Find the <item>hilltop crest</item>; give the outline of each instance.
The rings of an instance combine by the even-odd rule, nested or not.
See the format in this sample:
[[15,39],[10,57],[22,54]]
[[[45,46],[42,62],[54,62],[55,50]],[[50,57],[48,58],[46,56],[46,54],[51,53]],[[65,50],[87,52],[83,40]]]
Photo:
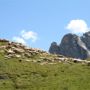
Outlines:
[[[59,63],[63,62],[64,63],[70,63],[75,62],[76,64],[76,62],[80,63],[84,62],[82,63],[87,63],[87,61],[84,61],[80,59],[78,59],[62,56],[64,55],[52,54],[48,53],[45,51],[39,49],[28,47],[20,43],[12,42],[9,41],[4,39],[0,39],[0,53],[3,57],[3,59],[7,60],[11,59],[9,60],[13,60],[15,58],[19,60],[19,61],[23,61],[36,62],[42,64],[40,65],[47,64],[55,64],[59,62]],[[54,43],[54,47],[56,44],[57,43]]]

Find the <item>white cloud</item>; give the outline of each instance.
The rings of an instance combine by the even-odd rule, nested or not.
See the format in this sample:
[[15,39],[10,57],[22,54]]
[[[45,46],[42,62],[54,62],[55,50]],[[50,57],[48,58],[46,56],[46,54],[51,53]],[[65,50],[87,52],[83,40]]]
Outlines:
[[77,20],[71,20],[67,26],[66,29],[70,30],[72,33],[84,33],[88,31],[89,31],[89,29],[85,21],[80,19],[75,19]]
[[25,45],[26,45],[26,42],[23,38],[19,37],[13,37],[13,40],[16,42],[21,43]]
[[36,41],[38,37],[36,32],[31,31],[27,31],[27,32],[24,30],[22,30],[21,33],[21,37],[26,40],[30,40],[29,39],[33,42],[35,42]]
[[36,33],[32,31],[27,31],[23,30],[21,31],[19,36],[14,36],[12,40],[16,42],[21,43],[25,45],[29,44],[28,43],[28,40],[31,40],[31,42],[36,42],[36,41],[38,38],[37,33]]

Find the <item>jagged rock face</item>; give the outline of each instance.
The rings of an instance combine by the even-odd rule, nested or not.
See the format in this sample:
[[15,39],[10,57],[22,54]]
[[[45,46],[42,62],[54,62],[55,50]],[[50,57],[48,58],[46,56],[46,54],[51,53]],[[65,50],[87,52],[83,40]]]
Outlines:
[[82,41],[86,44],[87,47],[90,51],[90,32],[86,32],[88,33],[83,34],[82,38],[81,36]]
[[60,45],[55,44],[57,45],[54,44],[54,46],[52,42],[50,49],[49,50],[50,54],[51,53],[61,54],[65,56],[76,58],[86,59],[86,58],[90,57],[90,50],[89,52],[90,48],[90,32],[86,32],[88,33],[82,34],[84,35],[80,37],[74,34],[68,34],[64,36],[60,44]]
[[87,53],[86,50],[83,49],[78,43],[78,36],[74,34],[69,34],[65,35],[61,42],[60,47],[59,45],[60,50],[60,54],[71,57],[75,58],[79,58],[84,59],[87,57]]
[[50,53],[55,54],[59,54],[60,52],[59,47],[56,42],[55,42],[51,43],[51,45],[49,51]]

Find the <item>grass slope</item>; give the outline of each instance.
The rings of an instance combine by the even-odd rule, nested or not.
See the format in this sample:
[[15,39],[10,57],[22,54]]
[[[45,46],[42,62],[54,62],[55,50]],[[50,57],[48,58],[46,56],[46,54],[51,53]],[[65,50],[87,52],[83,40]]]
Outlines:
[[[22,58],[16,58],[14,57],[9,59],[5,59],[5,56],[3,50],[0,53],[0,90],[90,90],[90,66],[88,66],[85,64],[76,63],[70,62],[72,63],[67,63],[63,62],[55,64],[47,64],[41,65],[38,63],[22,60],[20,59]],[[25,58],[28,59],[33,59],[37,60],[41,57],[39,56],[38,55],[31,58]],[[53,55],[47,55],[47,58],[53,58]],[[0,44],[2,45],[6,44],[4,43]]]
[[90,67],[86,65],[71,63],[72,64],[66,63],[61,63],[50,65],[51,64],[41,65],[37,63],[22,61],[21,62],[16,58],[14,58],[7,60],[4,59],[3,55],[0,54],[0,90],[90,90]]

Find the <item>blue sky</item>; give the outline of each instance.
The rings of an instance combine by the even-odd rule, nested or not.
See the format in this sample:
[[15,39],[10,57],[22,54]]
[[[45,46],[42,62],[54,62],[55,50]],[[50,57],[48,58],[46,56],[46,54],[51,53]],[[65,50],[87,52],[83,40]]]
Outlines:
[[[19,42],[21,39],[25,41],[25,44],[27,44],[32,47],[36,48],[40,48],[44,50],[48,50],[49,47],[52,41],[55,41],[59,44],[64,34],[69,33],[75,31],[77,21],[74,20],[79,20],[83,21],[82,25],[80,24],[83,27],[83,23],[85,27],[85,29],[89,29],[90,23],[90,4],[90,0],[0,0],[0,38],[4,38],[6,39],[13,40],[18,39]],[[80,26],[81,31],[80,33],[82,33],[82,29]],[[72,21],[73,19],[75,22],[76,23],[72,22]],[[78,21],[79,23],[81,22],[80,21]],[[76,33],[78,34],[77,32],[73,32]],[[85,31],[84,29],[83,32]]]

